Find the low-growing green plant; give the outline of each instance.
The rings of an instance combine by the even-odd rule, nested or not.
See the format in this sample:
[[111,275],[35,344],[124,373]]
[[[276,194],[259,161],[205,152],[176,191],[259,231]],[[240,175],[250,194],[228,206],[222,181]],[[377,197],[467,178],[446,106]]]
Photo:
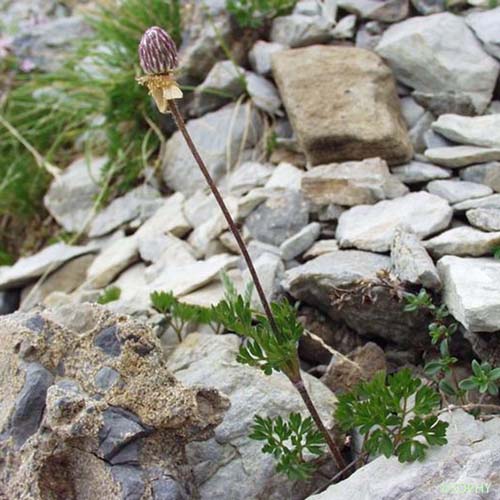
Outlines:
[[97,300],[98,303],[102,305],[110,303],[119,300],[119,299],[121,295],[121,290],[119,287],[115,286],[111,286],[111,287],[106,288],[101,294]]
[[471,391],[476,390],[483,394],[488,393],[493,396],[497,396],[499,393],[500,377],[500,367],[492,368],[488,362],[484,362],[480,364],[477,360],[473,360],[471,364],[473,375],[459,382],[460,388],[466,391]]
[[431,445],[443,445],[447,443],[446,434],[447,423],[439,420],[432,412],[440,406],[441,400],[437,392],[424,384],[419,378],[413,376],[409,369],[403,369],[388,377],[384,372],[379,372],[369,381],[360,383],[352,392],[339,395],[335,415],[336,421],[345,432],[357,427],[364,438],[364,451],[371,455],[397,456],[400,462],[408,462],[424,459],[427,448]]
[[259,28],[270,21],[275,17],[288,14],[290,13],[295,5],[296,0],[227,0],[226,5],[229,13],[233,15],[240,26],[247,28]]

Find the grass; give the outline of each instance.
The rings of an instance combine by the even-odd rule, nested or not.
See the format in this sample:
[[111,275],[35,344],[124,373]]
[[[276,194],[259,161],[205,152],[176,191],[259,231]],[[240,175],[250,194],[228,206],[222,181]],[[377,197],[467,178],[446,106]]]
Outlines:
[[[181,34],[181,0],[126,0],[113,8],[102,8],[91,15],[87,20],[96,32],[92,39],[81,41],[74,54],[59,71],[47,74],[20,75],[16,70],[16,62],[11,60],[4,63],[3,94],[0,106],[0,228],[24,226],[34,221],[40,222],[40,214],[44,212],[42,200],[52,176],[47,170],[47,166],[65,167],[77,156],[83,154],[90,155],[106,154],[109,160],[103,174],[104,201],[129,189],[136,184],[144,167],[156,163],[159,144],[162,140],[161,133],[154,125],[156,113],[146,93],[135,82],[135,77],[140,73],[137,58],[137,47],[144,30],[151,25],[162,25],[179,43]],[[5,230],[0,233],[0,249],[12,253],[12,242]],[[79,150],[74,147],[78,138],[80,143]]]

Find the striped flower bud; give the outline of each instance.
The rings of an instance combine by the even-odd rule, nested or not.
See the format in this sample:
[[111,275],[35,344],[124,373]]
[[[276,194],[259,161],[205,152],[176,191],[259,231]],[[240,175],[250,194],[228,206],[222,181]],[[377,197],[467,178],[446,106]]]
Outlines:
[[149,75],[156,75],[167,74],[176,68],[178,64],[177,51],[175,43],[166,31],[159,27],[151,27],[144,33],[139,46],[139,54],[140,64],[144,72]]

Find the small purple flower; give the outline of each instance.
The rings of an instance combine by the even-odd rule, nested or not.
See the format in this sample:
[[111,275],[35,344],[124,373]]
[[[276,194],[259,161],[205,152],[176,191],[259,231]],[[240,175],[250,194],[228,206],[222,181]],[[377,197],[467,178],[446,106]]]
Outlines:
[[144,72],[148,75],[159,75],[168,74],[178,66],[177,50],[176,45],[168,33],[160,27],[151,27],[144,33],[139,46],[139,57],[141,66]]

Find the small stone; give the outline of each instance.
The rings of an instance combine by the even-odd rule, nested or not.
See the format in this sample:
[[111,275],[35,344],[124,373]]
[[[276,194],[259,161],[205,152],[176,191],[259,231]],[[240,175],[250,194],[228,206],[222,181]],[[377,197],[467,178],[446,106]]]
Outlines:
[[500,60],[500,35],[498,31],[498,27],[500,22],[500,6],[494,9],[490,8],[483,12],[472,12],[465,18],[468,25],[483,44],[485,51]]
[[102,251],[95,259],[87,270],[87,283],[96,288],[101,288],[107,286],[121,272],[139,259],[138,246],[137,239],[133,236],[120,239],[116,241]]
[[488,186],[497,192],[500,192],[500,162],[491,162],[478,165],[473,165],[465,168],[460,171],[460,177],[464,180],[472,182],[476,182]]
[[341,40],[345,39],[351,39],[354,37],[356,29],[356,22],[357,20],[356,15],[347,15],[340,20],[336,25],[332,31],[332,38]]
[[428,183],[426,187],[427,191],[432,194],[437,195],[447,200],[450,204],[457,203],[474,198],[480,198],[489,195],[493,193],[492,189],[485,185],[459,180],[435,180]]
[[337,226],[336,237],[341,248],[352,247],[379,252],[388,252],[393,239],[395,229],[402,224],[408,229],[412,231],[419,237],[423,238],[446,228],[450,223],[453,211],[445,200],[437,196],[423,192],[409,194],[403,197],[392,200],[379,202],[374,205],[364,205],[351,208],[341,215]]
[[45,407],[46,394],[49,387],[53,384],[54,378],[52,374],[44,367],[38,363],[29,363],[24,366],[25,374],[24,384],[16,400],[14,410],[10,420],[10,432],[18,448],[22,446],[30,436],[37,431],[42,419]]
[[118,329],[116,326],[112,326],[106,328],[102,330],[95,336],[94,341],[94,345],[100,348],[104,353],[114,357],[120,356],[121,352],[121,346],[122,342],[118,334]]
[[485,232],[466,226],[450,229],[431,239],[424,242],[425,247],[436,259],[445,255],[466,256],[481,256],[491,254],[496,247],[500,246],[500,232]]
[[292,191],[285,191],[275,193],[253,211],[246,219],[246,225],[249,232],[252,237],[260,241],[278,246],[284,241],[295,234],[308,224],[309,220],[309,214],[308,205],[300,192]]
[[473,146],[454,146],[450,147],[443,147],[427,149],[424,154],[431,162],[440,165],[451,168],[463,167],[477,163],[482,163],[500,160],[500,148],[484,148]]
[[283,162],[273,169],[271,176],[265,185],[265,189],[273,189],[277,188],[300,191],[301,189],[301,181],[304,174],[303,170],[298,168],[291,164]]
[[339,205],[352,206],[362,204],[372,204],[387,198],[393,198],[405,195],[409,191],[399,180],[391,176],[385,161],[378,158],[374,158],[363,161],[333,164],[317,166],[306,172],[302,178],[302,190],[307,198],[317,204],[324,205],[333,203]]
[[370,19],[388,23],[392,23],[401,21],[409,15],[409,0],[391,0],[384,2],[373,0],[339,0],[338,4],[340,8],[352,13],[364,19]]
[[460,144],[500,148],[500,114],[492,114],[481,116],[462,116],[454,114],[445,114],[440,116],[432,125],[433,130],[439,133],[450,140]]
[[293,48],[300,47],[327,42],[332,39],[331,26],[326,20],[319,16],[313,17],[297,14],[293,14],[288,16],[276,17],[273,22],[270,35],[270,40],[275,43],[278,43],[284,46]]
[[476,208],[489,208],[500,209],[500,194],[494,194],[482,198],[472,199],[459,203],[453,206],[454,211],[463,211]]
[[402,281],[421,285],[426,288],[431,289],[441,289],[441,282],[434,263],[421,242],[413,233],[406,231],[400,226],[395,231],[393,241],[391,247],[391,257],[392,269],[395,275]]
[[272,69],[271,62],[271,57],[273,53],[286,49],[286,47],[279,43],[268,42],[259,40],[253,46],[249,53],[249,59],[252,69],[257,73],[266,76],[270,74]]
[[408,128],[411,129],[417,122],[425,113],[425,109],[416,102],[412,97],[408,96],[403,98],[400,100],[401,106],[401,112],[406,123]]
[[301,229],[300,231],[283,242],[280,246],[281,257],[285,261],[291,260],[298,256],[311,247],[318,237],[321,231],[321,226],[318,222],[313,222]]
[[319,256],[339,250],[337,241],[333,239],[323,240],[317,241],[304,253],[303,258],[306,259],[311,259]]
[[391,172],[402,182],[409,185],[431,181],[437,179],[446,179],[452,176],[449,170],[430,164],[417,161],[411,161],[410,163],[397,167],[392,167]]
[[438,13],[446,11],[446,0],[411,0],[412,4],[419,13],[423,15],[429,15]]
[[426,145],[425,138],[429,131],[431,131],[431,126],[435,119],[434,115],[427,111],[419,119],[414,126],[410,129],[409,133],[409,137],[416,153],[423,153],[426,149]]
[[423,135],[423,145],[422,152],[428,149],[447,147],[455,145],[450,141],[446,139],[442,136],[438,134],[431,129],[428,129]]
[[246,90],[252,101],[256,107],[271,115],[280,114],[279,110],[281,107],[281,100],[277,90],[273,83],[261,76],[249,71],[247,71],[245,75],[246,85]]
[[120,378],[119,373],[110,367],[104,366],[99,370],[95,376],[94,382],[97,387],[102,390],[107,390],[117,383]]
[[334,204],[329,205],[320,207],[318,215],[318,219],[323,222],[326,221],[326,222],[337,221],[341,215],[345,210],[344,208],[338,205]]
[[491,232],[500,231],[500,209],[477,208],[466,211],[466,216],[471,225],[478,228],[482,230]]
[[490,258],[465,258],[446,256],[439,260],[437,267],[444,285],[444,301],[453,316],[471,332],[494,332],[500,330],[500,261]]
[[[274,169],[269,165],[251,161],[249,162],[245,162],[240,165],[230,174],[228,182],[228,188],[231,194],[238,196],[243,195],[255,188],[264,186],[274,171]],[[195,227],[199,225],[196,223]]]

